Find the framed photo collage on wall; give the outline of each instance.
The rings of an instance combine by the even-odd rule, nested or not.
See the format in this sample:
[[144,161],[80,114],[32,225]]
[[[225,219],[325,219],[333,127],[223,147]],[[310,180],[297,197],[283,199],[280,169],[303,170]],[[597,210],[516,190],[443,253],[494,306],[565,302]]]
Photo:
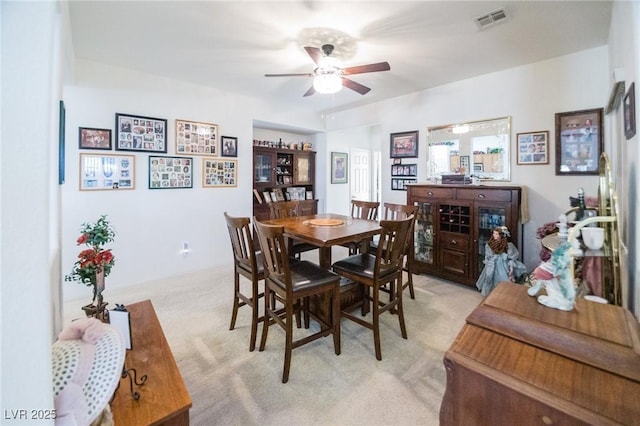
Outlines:
[[[238,141],[236,137],[219,135],[219,126],[213,123],[179,119],[175,119],[174,155],[168,155],[168,135],[169,131],[167,119],[133,114],[115,113],[115,129],[88,127],[78,127],[78,146],[81,151],[79,158],[79,191],[114,190],[131,190],[136,188],[136,160],[139,153],[149,153],[147,171],[148,189],[180,189],[193,188],[194,168],[196,164],[195,156],[202,156],[199,166],[202,172],[202,188],[237,187],[237,165]],[[122,153],[110,152],[114,149]],[[61,116],[61,127],[64,120]]]

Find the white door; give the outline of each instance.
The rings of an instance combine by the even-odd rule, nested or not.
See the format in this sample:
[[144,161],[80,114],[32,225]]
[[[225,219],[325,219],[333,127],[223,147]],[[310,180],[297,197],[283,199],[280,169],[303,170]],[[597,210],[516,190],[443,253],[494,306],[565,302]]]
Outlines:
[[352,199],[371,201],[372,199],[371,182],[372,178],[371,171],[371,155],[370,151],[361,149],[354,149],[351,150],[350,172],[351,178],[351,195]]

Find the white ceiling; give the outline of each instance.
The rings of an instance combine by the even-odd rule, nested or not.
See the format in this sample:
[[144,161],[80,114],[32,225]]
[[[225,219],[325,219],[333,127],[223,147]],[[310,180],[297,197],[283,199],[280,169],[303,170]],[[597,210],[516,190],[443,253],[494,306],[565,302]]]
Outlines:
[[[607,44],[611,10],[611,1],[317,1],[313,0],[271,1],[71,1],[69,7],[75,57],[101,62],[237,93],[289,103],[295,107],[319,111],[339,110],[394,97],[455,81]],[[311,73],[315,65],[302,47],[309,45],[317,47],[328,42],[336,45],[335,56],[341,59],[345,67],[388,61],[391,71],[353,75],[351,79],[373,89],[364,96],[345,88],[335,95],[302,96],[313,83],[310,77],[263,77],[270,73]],[[502,8],[507,12],[509,20],[480,31],[472,18]]]

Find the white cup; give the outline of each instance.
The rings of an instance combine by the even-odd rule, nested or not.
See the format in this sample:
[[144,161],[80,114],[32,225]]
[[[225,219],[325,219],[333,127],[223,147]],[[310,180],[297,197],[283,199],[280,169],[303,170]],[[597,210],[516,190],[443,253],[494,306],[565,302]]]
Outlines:
[[582,239],[584,243],[589,249],[594,250],[600,250],[604,243],[604,228],[598,227],[585,227],[581,229]]

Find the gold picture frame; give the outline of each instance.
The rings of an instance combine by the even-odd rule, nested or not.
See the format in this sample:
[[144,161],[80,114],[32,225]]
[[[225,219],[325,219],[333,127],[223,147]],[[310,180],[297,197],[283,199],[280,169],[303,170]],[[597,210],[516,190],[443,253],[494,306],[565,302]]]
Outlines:
[[[237,167],[237,160],[227,159],[229,158],[202,158],[202,185],[204,188],[225,187],[236,187],[238,174]],[[269,202],[269,200],[265,197],[265,201]]]
[[212,123],[192,121],[189,120],[175,119],[175,154],[201,155],[219,157],[219,138],[218,125]]
[[79,159],[79,191],[86,191],[109,190],[130,190],[135,189],[135,155],[107,154],[97,154],[81,153]]
[[528,165],[549,164],[549,131],[534,131],[536,132],[518,133],[516,139],[517,147],[517,164],[522,165]]

